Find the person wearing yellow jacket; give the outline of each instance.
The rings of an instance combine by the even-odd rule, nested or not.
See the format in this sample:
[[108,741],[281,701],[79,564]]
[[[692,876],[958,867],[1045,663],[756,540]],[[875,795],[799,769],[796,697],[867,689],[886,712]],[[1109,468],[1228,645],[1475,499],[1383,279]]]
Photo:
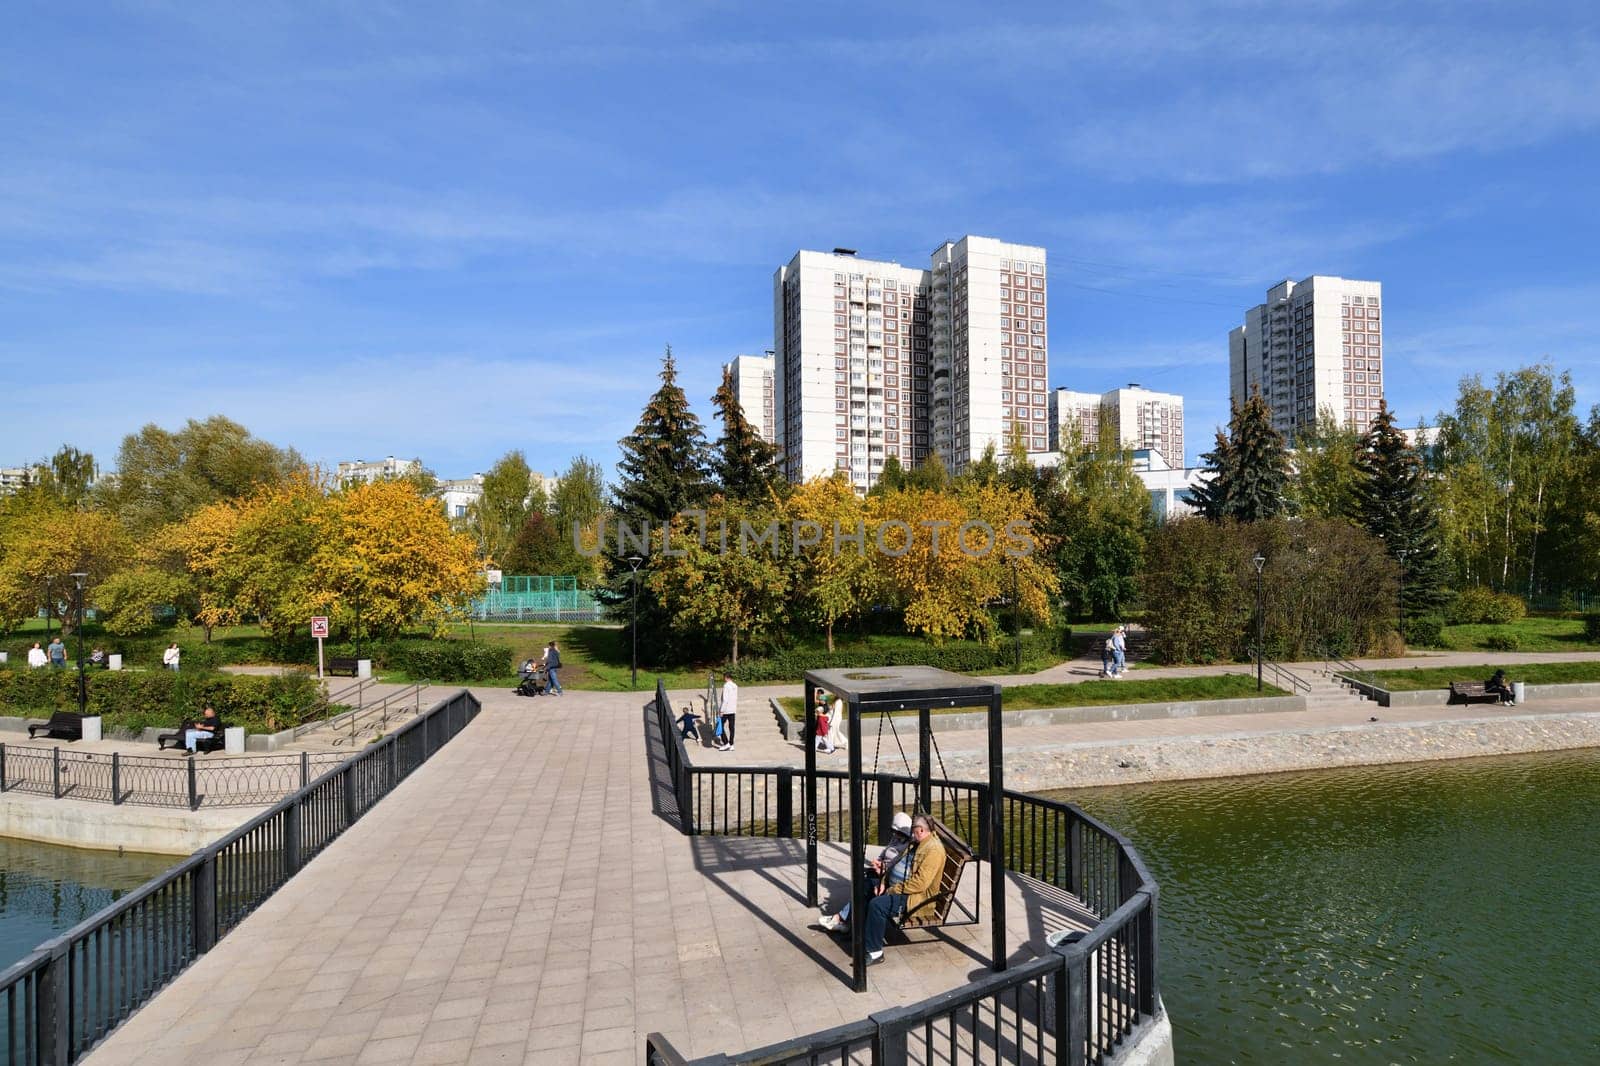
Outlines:
[[910,872],[903,881],[887,885],[868,904],[865,938],[869,965],[882,961],[887,925],[891,918],[917,907],[937,894],[945,865],[945,852],[942,842],[933,831],[931,821],[927,815],[918,814],[912,821],[912,846],[900,860],[910,864]]

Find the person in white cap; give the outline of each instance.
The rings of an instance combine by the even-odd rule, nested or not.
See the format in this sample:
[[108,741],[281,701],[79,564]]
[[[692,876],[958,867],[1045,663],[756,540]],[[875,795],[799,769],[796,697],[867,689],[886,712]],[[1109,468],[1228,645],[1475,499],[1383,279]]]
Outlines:
[[[874,890],[875,894],[881,894],[888,885],[904,881],[909,873],[909,864],[899,861],[907,856],[911,840],[912,817],[902,810],[893,816],[891,837],[876,859],[868,864],[871,872],[881,880]],[[836,916],[824,914],[819,923],[822,929],[831,932],[849,931],[850,904],[848,900]]]

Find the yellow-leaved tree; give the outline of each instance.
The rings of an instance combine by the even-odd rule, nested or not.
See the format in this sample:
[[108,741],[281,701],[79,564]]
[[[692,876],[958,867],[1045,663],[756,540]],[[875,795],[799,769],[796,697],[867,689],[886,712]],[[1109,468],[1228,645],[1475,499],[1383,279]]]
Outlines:
[[794,488],[784,505],[794,558],[794,600],[803,615],[824,629],[828,652],[834,651],[834,626],[839,621],[855,616],[872,605],[881,584],[880,572],[870,554],[874,549],[866,530],[867,508],[842,472],[830,477],[819,477]]
[[69,509],[52,503],[10,514],[0,527],[0,618],[9,628],[22,618],[30,616],[45,605],[68,633],[76,623],[76,588],[72,573],[85,573],[86,603],[92,602],[92,590],[114,573],[127,557],[131,546],[116,518],[102,511]]
[[389,635],[414,626],[426,626],[437,635],[447,628],[450,617],[484,588],[472,535],[455,531],[435,501],[421,494],[414,483],[403,480],[382,480],[352,485],[327,497],[311,519],[315,545],[310,557],[308,591],[312,606],[347,625],[354,625],[359,607],[361,631]]

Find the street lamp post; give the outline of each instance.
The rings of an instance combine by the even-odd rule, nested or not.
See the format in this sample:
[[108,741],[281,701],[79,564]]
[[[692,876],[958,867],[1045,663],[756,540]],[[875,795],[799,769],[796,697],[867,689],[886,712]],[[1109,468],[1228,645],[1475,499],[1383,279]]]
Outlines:
[[57,575],[51,574],[45,574],[46,584],[46,632],[45,636],[47,646],[51,638],[51,625],[53,610],[53,581]]
[[1020,603],[1018,597],[1018,580],[1016,559],[1012,556],[1011,565],[1012,584],[1011,595],[1013,610],[1014,666],[1017,673],[1021,673],[1022,657],[1020,638]]
[[1258,551],[1252,559],[1256,574],[1256,648],[1258,692],[1263,689],[1264,622],[1262,602],[1262,575],[1266,558]]
[[1399,593],[1397,603],[1399,627],[1403,640],[1404,634],[1404,597],[1406,573],[1405,568],[1405,560],[1409,550],[1401,547],[1396,553],[1400,565],[1399,574]]
[[644,561],[642,557],[636,554],[627,557],[626,561],[630,567],[632,589],[630,631],[632,645],[631,660],[631,674],[630,689],[637,689],[637,574],[639,567]]
[[76,594],[77,632],[77,656],[78,676],[77,697],[79,717],[86,715],[86,698],[87,700],[83,643],[84,612],[83,597],[85,582],[88,574],[84,572],[75,572],[70,575],[74,582]]

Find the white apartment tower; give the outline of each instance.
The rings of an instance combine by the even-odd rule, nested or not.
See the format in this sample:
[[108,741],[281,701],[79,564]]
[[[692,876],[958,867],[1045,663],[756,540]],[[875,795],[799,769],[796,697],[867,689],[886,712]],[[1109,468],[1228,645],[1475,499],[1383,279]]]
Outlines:
[[764,440],[771,444],[776,442],[775,392],[774,375],[775,357],[770,352],[762,356],[738,355],[723,368],[731,370],[734,390],[744,415]]
[[787,478],[795,482],[843,469],[859,492],[871,487],[889,454],[909,469],[935,450],[953,472],[960,470],[991,442],[1003,452],[1013,425],[1021,426],[1030,451],[1047,447],[1046,383],[1048,376],[1045,249],[970,236],[936,249],[928,271],[857,258],[852,250],[801,251],[774,276],[776,427]]
[[1154,391],[1134,383],[1100,394],[1077,392],[1063,388],[1050,393],[1051,450],[1058,450],[1069,425],[1076,423],[1083,443],[1093,447],[1099,440],[1103,413],[1109,427],[1114,427],[1120,447],[1132,450],[1154,449],[1172,466],[1183,467],[1185,452],[1183,398],[1178,395]]
[[1381,283],[1314,275],[1298,283],[1285,280],[1269,290],[1266,302],[1246,311],[1244,325],[1230,331],[1230,390],[1233,403],[1242,404],[1257,387],[1272,412],[1274,426],[1292,441],[1297,432],[1313,428],[1319,411],[1327,408],[1346,427],[1365,432],[1378,409],[1383,395]]

